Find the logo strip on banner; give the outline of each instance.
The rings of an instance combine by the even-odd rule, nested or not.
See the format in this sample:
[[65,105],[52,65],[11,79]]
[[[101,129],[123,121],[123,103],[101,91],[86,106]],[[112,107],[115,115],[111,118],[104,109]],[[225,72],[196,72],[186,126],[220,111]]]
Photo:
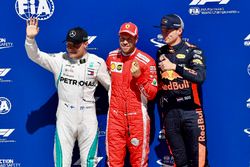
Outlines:
[[16,129],[0,129],[0,136],[6,137],[10,136],[10,134]]
[[12,68],[0,68],[0,77],[4,77],[11,69]]
[[219,2],[219,4],[226,4],[231,0],[194,0],[188,5],[203,5],[207,3],[208,2]]
[[10,100],[4,97],[0,97],[0,114],[8,114],[6,113],[10,112],[11,108],[11,104]]
[[[226,10],[224,6],[228,4],[230,0],[192,0],[192,2],[188,5],[193,6],[189,8],[189,14],[192,15],[201,15],[199,14],[206,15],[210,15],[233,14],[238,14],[241,12],[238,10],[232,9]],[[211,8],[207,7],[205,7],[206,3],[217,3],[218,7]],[[224,5],[223,7],[219,7],[219,6]],[[204,6],[203,9],[201,6]],[[196,6],[198,7],[193,7]]]
[[245,47],[246,46],[250,46],[250,34],[246,37],[245,36],[244,42]]
[[[15,129],[0,129],[0,143],[13,143],[17,141],[10,139],[7,138],[13,133],[13,132]],[[1,164],[0,166],[1,167]]]
[[13,47],[13,43],[11,42],[7,42],[6,38],[0,38],[0,49],[4,49]]
[[[89,45],[98,37],[96,36],[88,36],[88,41]],[[89,47],[88,45],[87,50],[98,50],[98,48],[93,47]]]
[[21,163],[17,163],[13,160],[15,159],[0,159],[0,167],[21,167]]
[[4,77],[8,74],[11,69],[12,68],[0,68],[0,82],[12,82],[12,80],[6,80],[2,78]]

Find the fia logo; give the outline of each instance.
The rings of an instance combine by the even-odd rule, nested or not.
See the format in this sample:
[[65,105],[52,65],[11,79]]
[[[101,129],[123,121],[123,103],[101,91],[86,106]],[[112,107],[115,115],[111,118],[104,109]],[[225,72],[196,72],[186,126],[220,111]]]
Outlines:
[[204,5],[208,2],[219,2],[219,4],[226,4],[231,0],[192,0],[192,2],[188,5]]
[[16,129],[0,129],[0,136],[7,137],[11,135],[11,133]]
[[46,20],[50,18],[54,12],[54,4],[52,0],[16,0],[15,6],[16,12],[19,16],[20,17],[25,20],[29,19],[31,17],[37,18],[39,20]]
[[250,46],[250,33],[244,40],[244,45],[246,46]]
[[192,7],[189,9],[189,13],[192,15],[199,15],[201,13],[200,8],[196,7]]
[[11,109],[11,102],[9,101],[10,100],[4,97],[0,97],[0,114],[7,114]]

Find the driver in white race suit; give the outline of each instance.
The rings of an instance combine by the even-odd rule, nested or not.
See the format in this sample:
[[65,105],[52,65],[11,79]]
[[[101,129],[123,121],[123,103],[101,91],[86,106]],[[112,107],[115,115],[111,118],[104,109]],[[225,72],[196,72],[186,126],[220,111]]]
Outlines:
[[110,84],[110,76],[107,70],[105,61],[101,58],[93,54],[87,53],[88,39],[87,31],[79,27],[73,28],[68,31],[66,38],[66,46],[67,52],[63,52],[52,54],[50,54],[40,51],[36,43],[35,38],[39,31],[38,24],[38,20],[34,18],[30,18],[27,22],[25,47],[29,58],[36,63],[50,71],[54,74],[55,82],[58,91],[59,101],[56,116],[57,116],[54,149],[54,158],[56,167],[71,167],[72,152],[76,138],[79,145],[81,161],[81,167],[91,167],[97,165],[98,128],[98,124],[96,114],[94,94],[99,81],[108,91]]

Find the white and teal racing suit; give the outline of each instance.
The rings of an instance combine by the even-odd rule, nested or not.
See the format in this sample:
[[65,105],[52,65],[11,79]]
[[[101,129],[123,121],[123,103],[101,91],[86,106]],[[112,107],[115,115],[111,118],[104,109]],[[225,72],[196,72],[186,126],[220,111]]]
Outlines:
[[58,92],[59,101],[56,116],[57,117],[56,126],[54,150],[55,167],[70,167],[71,165],[72,153],[75,141],[78,140],[82,167],[96,166],[97,162],[98,130],[98,125],[96,113],[94,94],[99,81],[108,91],[110,84],[110,76],[107,70],[105,61],[101,58],[93,54],[87,53],[79,60],[72,59],[68,57],[67,53],[63,52],[54,54],[50,54],[40,51],[34,39],[26,38],[25,47],[29,58],[36,63],[50,71],[54,74],[55,82]]

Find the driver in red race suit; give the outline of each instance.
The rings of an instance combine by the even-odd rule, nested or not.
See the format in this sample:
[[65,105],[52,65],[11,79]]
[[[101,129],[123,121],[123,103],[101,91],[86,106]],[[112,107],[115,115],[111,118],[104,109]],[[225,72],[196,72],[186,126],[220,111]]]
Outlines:
[[147,111],[147,101],[155,98],[157,91],[157,76],[155,60],[145,53],[136,48],[136,44],[138,39],[138,29],[136,25],[130,22],[129,23],[125,23],[120,27],[119,38],[120,48],[110,52],[106,61],[108,69],[111,75],[110,104],[107,123],[106,148],[108,159],[108,165],[111,167],[123,167],[126,153],[126,149],[128,149],[130,156],[130,164],[134,167],[144,167],[148,166],[149,143],[150,127],[150,120]]

